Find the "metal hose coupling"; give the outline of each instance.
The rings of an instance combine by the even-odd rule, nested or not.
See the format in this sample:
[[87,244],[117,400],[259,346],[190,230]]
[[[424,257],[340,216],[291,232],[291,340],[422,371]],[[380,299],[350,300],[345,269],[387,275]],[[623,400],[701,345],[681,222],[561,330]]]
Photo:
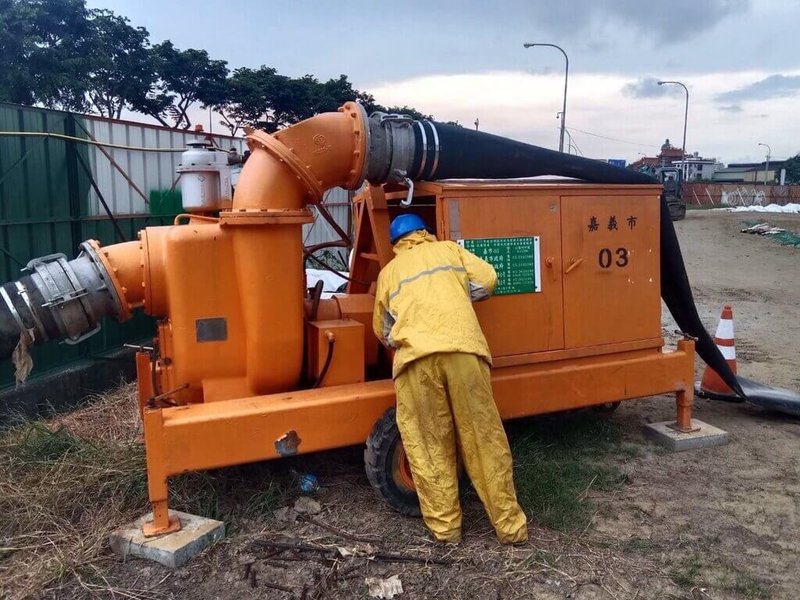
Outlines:
[[0,289],[0,359],[9,358],[24,331],[36,345],[52,340],[62,340],[69,344],[77,344],[99,331],[101,319],[105,316],[119,316],[122,312],[122,304],[105,265],[99,256],[97,242],[90,240],[81,244],[79,256],[69,262],[64,254],[53,254],[31,260],[22,271],[27,274],[17,281],[4,284]]

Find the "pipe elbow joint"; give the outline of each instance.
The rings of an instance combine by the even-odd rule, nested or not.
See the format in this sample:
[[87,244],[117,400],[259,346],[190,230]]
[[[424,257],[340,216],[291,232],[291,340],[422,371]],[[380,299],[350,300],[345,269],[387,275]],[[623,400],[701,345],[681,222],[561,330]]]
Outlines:
[[279,210],[303,208],[306,204],[319,202],[325,190],[338,186],[356,190],[366,178],[366,162],[370,129],[364,108],[355,102],[348,102],[335,113],[322,113],[271,135],[261,131],[250,132],[247,137],[248,145],[252,153],[241,173],[234,198],[233,210]]

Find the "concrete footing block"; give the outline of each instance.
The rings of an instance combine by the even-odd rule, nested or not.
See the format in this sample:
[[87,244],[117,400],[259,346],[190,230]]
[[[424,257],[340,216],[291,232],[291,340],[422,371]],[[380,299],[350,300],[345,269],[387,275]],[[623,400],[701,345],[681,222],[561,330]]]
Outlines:
[[180,518],[181,529],[175,532],[148,538],[141,532],[144,522],[153,519],[150,513],[115,531],[110,536],[110,543],[113,551],[123,557],[134,556],[154,561],[171,568],[179,568],[214,542],[224,537],[225,527],[223,522],[177,511],[170,510],[170,516]]
[[645,425],[644,432],[647,437],[662,446],[674,451],[680,451],[712,447],[726,444],[729,440],[729,435],[726,431],[696,419],[691,419],[692,427],[695,431],[684,433],[671,428],[674,421],[653,423]]

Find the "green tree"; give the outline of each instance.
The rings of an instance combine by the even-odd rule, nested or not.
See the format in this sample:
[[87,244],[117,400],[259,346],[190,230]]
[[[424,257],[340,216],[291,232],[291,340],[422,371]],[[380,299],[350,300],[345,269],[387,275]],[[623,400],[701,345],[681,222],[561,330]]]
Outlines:
[[23,104],[40,103],[48,107],[81,110],[86,108],[86,83],[85,75],[88,62],[88,50],[93,34],[84,0],[0,0],[0,99]]
[[161,82],[163,93],[171,96],[173,101],[167,109],[174,120],[174,127],[182,127],[187,130],[192,124],[187,111],[195,102],[205,106],[213,106],[219,104],[228,90],[226,84],[226,78],[228,74],[227,62],[223,60],[212,60],[206,51],[197,49],[177,50],[171,41],[167,40],[153,47],[157,71]]
[[162,124],[166,124],[160,116],[172,99],[160,89],[156,72],[156,63],[149,47],[149,35],[145,28],[131,26],[127,18],[119,16],[108,10],[93,10],[90,19],[93,31],[88,59],[86,96],[92,108],[101,115],[110,118],[120,118],[123,108],[155,116]]
[[279,74],[275,68],[263,66],[258,69],[242,68],[236,69],[227,82],[224,98],[212,106],[224,117],[222,123],[234,133],[239,127],[250,126],[259,128],[272,132],[315,114],[315,104],[318,100],[319,82],[309,75],[299,78],[292,78]]
[[212,107],[223,116],[221,123],[234,134],[243,126],[252,126],[272,132],[322,112],[334,111],[346,101],[360,101],[368,114],[377,111],[408,114],[417,119],[428,119],[433,118],[407,106],[386,108],[376,103],[371,94],[357,90],[344,74],[322,83],[312,75],[292,78],[279,74],[275,68],[263,66],[258,69],[242,68],[236,69],[226,83],[222,99]]
[[369,115],[375,112],[383,112],[389,114],[398,114],[407,115],[416,120],[434,120],[433,115],[425,114],[412,107],[406,105],[400,106],[390,106],[388,107],[378,104],[370,93],[364,92],[359,92],[357,98]]
[[227,79],[222,96],[212,107],[223,117],[222,124],[230,129],[232,136],[240,128],[247,126],[255,127],[264,120],[271,108],[271,97],[276,89],[288,78],[278,75],[276,69],[263,66],[258,69],[243,68],[235,69],[232,75]]
[[32,75],[27,64],[29,50],[28,39],[31,33],[30,23],[24,16],[24,11],[20,10],[20,3],[14,0],[0,0],[0,100],[22,104],[31,104],[33,100],[33,86]]
[[786,171],[786,178],[785,180],[787,184],[800,184],[800,152],[793,157],[786,160],[783,167]]

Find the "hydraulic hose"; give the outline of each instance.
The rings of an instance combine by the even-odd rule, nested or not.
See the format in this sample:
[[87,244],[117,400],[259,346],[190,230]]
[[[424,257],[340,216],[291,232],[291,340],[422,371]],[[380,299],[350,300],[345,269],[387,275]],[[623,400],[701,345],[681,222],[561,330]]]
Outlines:
[[326,359],[320,372],[314,383],[312,384],[311,389],[316,389],[322,384],[332,362],[335,345],[335,337],[332,333],[328,333],[327,338],[327,348]]

